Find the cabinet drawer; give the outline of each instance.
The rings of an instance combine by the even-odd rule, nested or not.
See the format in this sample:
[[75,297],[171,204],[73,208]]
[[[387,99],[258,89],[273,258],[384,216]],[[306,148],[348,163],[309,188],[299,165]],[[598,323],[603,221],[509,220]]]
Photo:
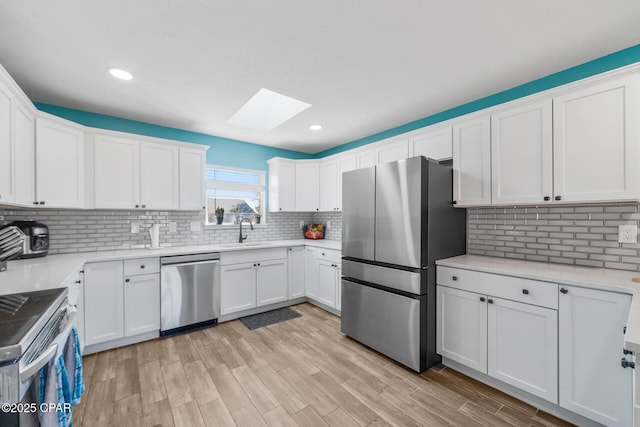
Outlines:
[[136,259],[124,260],[124,276],[130,276],[142,274],[147,274],[158,273],[160,270],[159,258],[155,257],[156,258],[142,258]]
[[330,262],[339,263],[341,262],[341,251],[334,250],[328,249],[316,248],[316,256],[318,259],[325,260]]
[[448,267],[437,266],[437,283],[441,285],[492,296],[554,309],[558,309],[558,284],[533,280],[501,275]]

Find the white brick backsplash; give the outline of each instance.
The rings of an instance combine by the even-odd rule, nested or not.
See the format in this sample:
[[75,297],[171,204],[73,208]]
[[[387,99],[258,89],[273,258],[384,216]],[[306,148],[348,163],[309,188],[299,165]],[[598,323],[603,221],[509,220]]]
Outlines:
[[[143,248],[151,244],[148,231],[152,224],[157,223],[164,225],[160,230],[160,245],[174,247],[198,245],[205,245],[237,242],[239,234],[239,227],[204,226],[205,212],[139,211],[74,210],[18,210],[0,209],[1,224],[17,220],[32,219],[46,224],[50,231],[50,254],[103,251]],[[246,223],[247,241],[286,240],[303,238],[303,233],[299,226],[300,221],[307,223],[331,223],[324,237],[329,240],[339,240],[341,236],[341,213],[328,212],[306,213],[286,212],[288,213],[267,213],[266,218],[266,225],[261,225],[251,231]],[[195,232],[190,231],[190,222],[199,222],[203,225],[200,230]],[[140,225],[140,233],[130,234],[132,222]],[[169,233],[168,224],[172,222],[177,224],[176,233]]]
[[[467,252],[473,254],[594,267],[640,271],[640,244],[621,244],[617,242],[619,224],[636,224],[640,226],[640,204],[615,204],[611,205],[555,206],[516,208],[492,208],[468,209],[468,224],[469,228]],[[513,239],[505,242],[507,236]],[[514,252],[506,252],[507,248]]]

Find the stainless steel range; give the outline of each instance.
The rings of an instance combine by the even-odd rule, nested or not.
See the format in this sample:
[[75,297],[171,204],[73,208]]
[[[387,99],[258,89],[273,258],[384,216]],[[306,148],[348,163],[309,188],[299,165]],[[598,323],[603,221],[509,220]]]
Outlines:
[[[57,353],[58,349],[54,341],[62,334],[68,336],[73,325],[73,318],[67,315],[67,287],[0,296],[0,404],[12,404],[29,402],[28,390],[34,377]],[[0,426],[16,426],[31,425],[18,418],[20,414],[0,412]]]

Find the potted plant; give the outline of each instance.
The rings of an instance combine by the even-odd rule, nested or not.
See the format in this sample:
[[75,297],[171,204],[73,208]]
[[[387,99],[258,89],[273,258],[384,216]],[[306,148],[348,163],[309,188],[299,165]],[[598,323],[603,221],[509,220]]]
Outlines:
[[217,223],[218,225],[222,224],[222,223],[224,219],[224,209],[221,207],[219,207],[215,209],[215,215],[217,219]]

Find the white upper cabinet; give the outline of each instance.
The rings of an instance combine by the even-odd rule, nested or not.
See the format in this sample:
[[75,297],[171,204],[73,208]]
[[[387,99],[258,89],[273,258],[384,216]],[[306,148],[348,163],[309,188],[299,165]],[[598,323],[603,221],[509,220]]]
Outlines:
[[320,198],[319,193],[320,189],[319,176],[319,164],[314,161],[309,162],[297,162],[295,166],[295,178],[296,182],[295,189],[295,211],[316,211],[320,210]]
[[14,154],[15,203],[22,205],[32,205],[35,200],[35,120],[34,111],[15,102],[13,110],[13,133],[15,145]]
[[323,161],[319,164],[320,201],[320,211],[334,211],[339,209],[338,194],[338,184],[337,161],[333,158]]
[[141,165],[140,168],[140,183],[141,207],[148,209],[178,209],[179,205],[179,148],[175,146],[164,144],[148,143],[146,142],[141,145],[140,156]]
[[296,173],[295,162],[287,159],[279,158],[273,158],[267,161],[268,165],[269,208],[269,212],[295,211],[296,183]]
[[493,204],[541,203],[551,201],[553,193],[552,172],[553,163],[552,108],[551,99],[540,102],[504,111],[491,116],[491,195]]
[[452,158],[452,126],[446,126],[438,129],[430,130],[426,132],[417,134],[410,137],[408,142],[409,146],[409,157],[422,156],[436,160],[442,160]]
[[567,202],[583,202],[638,200],[639,172],[640,118],[640,76],[634,75],[601,84],[554,98],[553,103],[554,173],[554,200]]
[[84,132],[81,128],[65,120],[51,120],[38,117],[36,121],[36,200],[39,205],[47,207],[70,208],[84,208],[84,184],[85,180],[84,171]]
[[391,162],[408,158],[409,156],[408,142],[407,139],[403,139],[395,141],[386,143],[376,149],[376,164],[381,164]]
[[343,173],[356,169],[356,157],[354,153],[347,152],[340,155],[336,158],[337,168],[337,195],[336,193],[337,201],[337,210],[342,210],[342,177]]
[[376,165],[376,152],[372,147],[367,149],[359,150],[356,155],[357,169],[371,167]]
[[180,207],[181,210],[201,210],[205,209],[206,191],[205,170],[206,172],[206,150],[197,148],[181,148],[179,149],[180,165],[179,169],[180,175],[179,181]]
[[95,162],[94,166],[95,178],[95,207],[109,209],[133,209],[140,206],[140,164],[139,145],[138,141],[115,137],[98,135],[95,139]]
[[0,81],[0,203],[9,203],[14,201],[14,174],[13,149],[14,145],[12,127],[12,111],[13,97],[10,91]]
[[456,123],[453,127],[453,195],[454,204],[459,207],[478,205],[491,205],[491,143],[490,116],[484,116]]

